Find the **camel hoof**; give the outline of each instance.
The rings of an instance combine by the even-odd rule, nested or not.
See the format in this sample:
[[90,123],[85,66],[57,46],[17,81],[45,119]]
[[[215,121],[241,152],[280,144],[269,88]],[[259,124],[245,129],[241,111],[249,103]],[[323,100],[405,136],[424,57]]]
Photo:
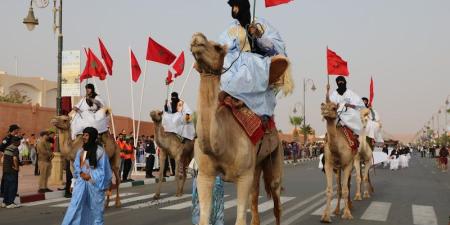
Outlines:
[[348,220],[352,220],[353,219],[353,215],[352,217],[350,210],[346,209],[345,211],[344,209],[344,215],[343,213],[342,219]]
[[365,199],[369,199],[371,197],[369,193],[368,192],[364,192],[363,198]]
[[321,218],[320,222],[323,223],[331,223],[332,222],[330,217],[327,213],[325,216],[324,214]]
[[153,197],[154,200],[156,200],[160,199],[160,194],[155,194]]
[[120,201],[116,201],[115,204],[115,208],[121,208],[121,202]]
[[339,216],[340,214],[340,209],[338,208],[337,207],[334,211],[334,215]]
[[357,201],[361,201],[362,200],[361,193],[360,195],[359,193],[355,195],[354,200]]
[[108,209],[109,208],[109,204],[107,203],[105,203],[104,208],[104,209]]
[[181,193],[178,193],[174,196],[179,197],[180,197],[184,194]]

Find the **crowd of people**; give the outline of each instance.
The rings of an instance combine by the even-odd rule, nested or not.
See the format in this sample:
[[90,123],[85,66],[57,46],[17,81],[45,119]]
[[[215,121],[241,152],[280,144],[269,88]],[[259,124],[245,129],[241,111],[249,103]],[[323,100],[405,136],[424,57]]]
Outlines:
[[440,145],[432,145],[428,146],[418,146],[416,151],[420,152],[421,157],[424,158],[428,157],[429,158],[435,158],[438,168],[442,170],[442,172],[447,172],[448,168],[448,164],[449,148],[444,145],[438,146]]
[[305,158],[312,158],[317,157],[321,154],[323,153],[324,149],[324,145],[325,144],[316,142],[312,143],[307,143],[306,147],[302,145],[298,142],[292,141],[293,142],[282,141],[282,145],[283,149],[284,157],[285,160],[295,160]]

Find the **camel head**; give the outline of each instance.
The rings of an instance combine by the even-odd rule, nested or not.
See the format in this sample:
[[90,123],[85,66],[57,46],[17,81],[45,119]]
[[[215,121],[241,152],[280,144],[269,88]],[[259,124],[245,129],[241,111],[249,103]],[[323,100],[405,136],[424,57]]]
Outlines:
[[196,68],[199,73],[207,73],[219,75],[222,73],[224,58],[227,52],[227,47],[214,42],[207,39],[206,36],[201,33],[195,33],[192,38],[191,43],[191,51],[196,61]]
[[371,109],[365,108],[360,111],[360,115],[361,121],[363,125],[363,128],[366,128],[369,118],[370,110]]
[[61,130],[70,130],[70,124],[71,120],[69,116],[56,116],[49,122],[58,129]]
[[158,110],[155,110],[150,112],[150,116],[153,122],[158,124],[161,123],[162,119],[163,112]]
[[338,105],[330,101],[325,102],[327,103],[322,103],[321,106],[321,113],[323,117],[327,120],[335,120],[337,117],[337,113]]

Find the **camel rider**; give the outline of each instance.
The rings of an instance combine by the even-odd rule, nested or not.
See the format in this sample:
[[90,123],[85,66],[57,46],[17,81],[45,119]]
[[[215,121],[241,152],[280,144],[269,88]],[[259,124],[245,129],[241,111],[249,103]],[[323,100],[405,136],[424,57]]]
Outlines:
[[346,79],[342,76],[337,76],[336,81],[338,88],[331,94],[330,99],[333,102],[339,105],[338,112],[338,123],[351,129],[353,133],[359,136],[362,131],[362,124],[360,114],[361,109],[366,108],[363,102],[359,96],[349,89],[347,88],[346,83],[347,85]]
[[[231,14],[234,20],[221,35],[218,42],[223,45],[227,46],[227,53],[224,59],[224,71],[221,77],[221,90],[242,102],[265,121],[274,114],[274,109],[276,105],[276,95],[278,91],[276,85],[282,76],[286,76],[288,74],[285,45],[278,31],[265,20],[260,18],[251,21],[250,4],[248,0],[229,0],[228,3],[231,8]],[[275,62],[281,62],[286,63],[281,67],[273,66]],[[277,68],[284,68],[280,71],[273,73]],[[284,59],[280,61],[275,60],[281,57]]]
[[373,140],[373,142],[380,143],[384,142],[382,136],[381,131],[381,127],[382,127],[379,115],[373,108],[369,103],[369,102],[368,98],[364,97],[362,99],[366,107],[370,110],[369,119],[369,120],[367,124],[366,129],[367,136]]
[[108,131],[109,123],[109,117],[105,113],[105,105],[102,99],[98,95],[95,91],[95,88],[93,84],[88,84],[85,86],[86,90],[86,96],[82,98],[78,104],[74,108],[73,106],[73,111],[69,114],[73,119],[71,123],[72,139],[74,139],[77,135],[81,134],[85,127],[93,127],[97,129],[100,134]]
[[166,104],[164,106],[164,111],[162,123],[163,127],[166,132],[171,132],[177,134],[184,142],[184,139],[194,140],[195,136],[196,136],[195,132],[195,128],[191,118],[192,112],[186,102],[180,100],[177,92],[171,92],[171,98],[170,102],[166,100]]

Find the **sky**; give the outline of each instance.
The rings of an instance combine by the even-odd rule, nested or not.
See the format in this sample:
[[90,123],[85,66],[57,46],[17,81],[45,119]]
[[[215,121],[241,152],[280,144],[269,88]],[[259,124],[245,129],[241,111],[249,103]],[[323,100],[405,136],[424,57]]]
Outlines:
[[[326,71],[326,46],[332,49],[348,61],[350,74],[347,80],[349,88],[362,96],[368,96],[371,75],[375,83],[374,107],[380,113],[384,129],[389,135],[416,133],[444,104],[446,98],[450,93],[450,28],[450,0],[380,0],[374,1],[362,0],[295,0],[288,4],[265,9],[263,0],[256,0],[256,16],[264,18],[277,28],[286,43],[288,55],[292,64],[292,70],[296,88],[291,96],[279,99],[275,113],[278,127],[285,132],[290,132],[289,116],[302,114],[301,105],[306,105],[306,121],[320,134],[325,133],[325,123],[320,116],[320,103],[324,101],[327,78]],[[175,82],[174,91],[180,90],[193,59],[189,51],[192,33],[201,32],[214,41],[231,21],[231,11],[225,0],[173,0],[157,1],[129,0],[125,1],[97,0],[64,1],[63,18],[64,50],[80,50],[84,47],[91,47],[99,55],[97,37],[101,37],[114,60],[113,76],[109,78],[111,94],[111,106],[115,114],[131,116],[130,76],[128,48],[132,48],[143,70],[148,37],[151,37],[177,54],[184,49],[186,57],[185,75]],[[35,15],[39,20],[39,25],[30,33],[21,22],[28,12],[29,0],[1,0],[0,5],[0,69],[14,75],[16,68],[15,60],[17,56],[19,76],[37,76],[56,81],[57,73],[57,38],[53,31],[52,1],[46,9],[34,8]],[[164,80],[167,73],[167,66],[149,62],[147,68],[141,119],[150,120],[148,111],[162,108],[166,94]],[[182,97],[192,108],[196,108],[199,82],[198,73],[192,72]],[[135,109],[138,115],[141,89],[143,82],[142,76],[140,81],[133,85]],[[312,92],[309,83],[306,94],[306,104],[303,104],[303,81],[306,77],[313,80],[318,90]],[[107,99],[104,82],[96,81],[102,99]],[[333,89],[335,84],[333,75],[330,79]],[[297,114],[292,113],[295,105],[298,109]],[[84,56],[81,63],[84,68]]]

